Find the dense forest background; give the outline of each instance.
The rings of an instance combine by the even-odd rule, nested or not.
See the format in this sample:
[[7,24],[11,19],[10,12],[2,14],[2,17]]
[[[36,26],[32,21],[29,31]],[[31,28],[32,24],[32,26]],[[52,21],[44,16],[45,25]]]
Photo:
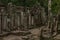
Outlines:
[[[50,0],[1,0],[1,2],[5,5],[6,5],[10,2],[11,2],[16,5],[18,6],[22,6],[31,7],[34,5],[38,4],[43,7],[47,10],[48,6],[48,1]],[[60,9],[60,0],[51,0],[51,10],[53,14],[55,14],[59,13]]]

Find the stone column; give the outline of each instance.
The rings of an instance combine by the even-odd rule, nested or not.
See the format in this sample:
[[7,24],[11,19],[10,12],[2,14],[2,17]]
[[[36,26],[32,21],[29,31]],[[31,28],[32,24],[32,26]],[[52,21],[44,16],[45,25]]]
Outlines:
[[11,21],[11,26],[14,27],[14,15],[11,15],[10,21],[11,19],[10,23]]
[[31,14],[29,14],[29,26],[31,26]]
[[28,23],[28,25],[31,26],[31,16],[29,8],[27,11]]
[[32,16],[31,21],[32,23],[30,24],[34,25],[34,16]]
[[1,9],[1,34],[2,32],[2,31],[4,23],[4,14],[3,16],[4,10],[2,6]]
[[2,30],[1,29],[1,14],[0,17],[0,35]]
[[11,29],[11,22],[10,24],[11,21],[9,17],[11,15],[8,15],[7,18],[6,22],[7,20],[7,31],[10,31]]
[[18,15],[18,26],[20,26],[20,15]]
[[21,11],[21,25],[23,25],[23,20],[24,18],[23,11]]
[[30,24],[30,11],[31,10],[27,9],[27,30],[29,28]]
[[21,23],[21,19],[20,15],[21,17],[20,12],[17,12],[15,16],[15,24],[17,27],[18,29],[20,27]]
[[4,22],[3,29],[6,30],[7,28],[7,16],[4,16]]
[[1,29],[1,10],[0,13],[0,35],[2,30]]

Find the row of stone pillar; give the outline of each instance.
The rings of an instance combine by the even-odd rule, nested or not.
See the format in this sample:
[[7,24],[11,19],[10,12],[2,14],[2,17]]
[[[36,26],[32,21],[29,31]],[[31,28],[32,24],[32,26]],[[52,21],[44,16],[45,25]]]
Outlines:
[[[21,10],[21,9],[17,11],[15,6],[11,4],[10,3],[7,7],[7,12],[6,10],[3,6],[3,8],[1,8],[0,15],[0,29],[2,29],[5,31],[8,31],[21,29],[26,29],[30,27],[35,25],[36,26],[37,25],[38,27],[37,23],[38,24],[40,25],[41,21],[41,19],[44,20],[44,17],[42,17],[46,15],[45,14],[43,15],[40,11],[39,9],[38,12],[35,13],[34,9],[33,11],[31,10],[27,9],[27,10],[24,8],[26,11]],[[36,10],[37,12],[37,9]],[[33,12],[33,15],[32,13]],[[43,13],[44,13],[44,12],[43,11]],[[41,15],[42,15],[42,16],[41,17]],[[7,30],[5,30],[5,29],[6,29]],[[0,31],[1,33],[1,30]]]
[[[27,15],[26,13],[24,17],[24,12],[23,11],[19,12],[17,12],[13,14],[13,12],[9,9],[8,13],[5,12],[4,8],[2,9],[1,10],[0,15],[1,13],[0,18],[0,30],[1,28],[0,33],[3,29],[5,31],[6,28],[6,31],[9,31],[17,28],[18,30],[18,26],[19,27],[25,26],[25,28],[29,27],[26,25],[33,25],[33,16],[32,19],[30,14]],[[28,21],[28,22],[27,23],[27,21]]]

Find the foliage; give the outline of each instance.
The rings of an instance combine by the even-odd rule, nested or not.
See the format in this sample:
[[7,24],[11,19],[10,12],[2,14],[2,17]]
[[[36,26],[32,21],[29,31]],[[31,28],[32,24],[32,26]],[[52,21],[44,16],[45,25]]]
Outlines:
[[26,6],[31,7],[38,4],[43,7],[45,8],[45,12],[47,13],[48,9],[48,0],[1,0],[2,3],[6,5],[8,5],[9,2],[11,2],[16,5],[19,6]]
[[52,12],[53,14],[57,14],[58,12],[59,10],[60,12],[60,0],[52,0],[52,8],[51,6]]
[[40,6],[42,6],[46,7],[47,3],[47,0],[1,0],[1,2],[5,4],[6,5],[10,2],[11,2],[16,5],[20,5],[27,6],[34,6],[32,5],[36,4],[37,1],[42,5]]
[[[6,5],[10,2],[11,2],[16,5],[19,5],[26,6],[30,7],[36,4],[36,2],[40,3],[40,5],[46,9],[47,12],[48,10],[48,0],[1,0],[2,3]],[[53,10],[51,10],[53,14],[59,13],[58,12],[60,9],[60,0],[52,0],[52,4],[51,9]]]

